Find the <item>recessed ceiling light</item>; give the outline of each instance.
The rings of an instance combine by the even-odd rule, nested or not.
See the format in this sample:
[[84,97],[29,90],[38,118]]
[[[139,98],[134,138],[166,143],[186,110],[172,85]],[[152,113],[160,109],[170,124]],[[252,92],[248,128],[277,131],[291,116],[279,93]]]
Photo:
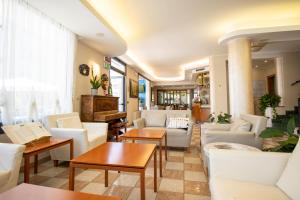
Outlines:
[[255,68],[258,68],[260,66],[256,65],[255,64]]
[[269,61],[267,59],[263,61],[266,63]]
[[105,34],[100,32],[95,34],[97,35],[95,36],[101,37],[105,36],[103,35]]

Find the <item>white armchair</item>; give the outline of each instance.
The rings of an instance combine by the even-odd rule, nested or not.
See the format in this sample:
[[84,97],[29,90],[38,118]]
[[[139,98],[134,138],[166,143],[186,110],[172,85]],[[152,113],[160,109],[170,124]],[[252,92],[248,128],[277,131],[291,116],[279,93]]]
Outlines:
[[10,189],[16,186],[18,181],[19,173],[24,150],[25,150],[25,146],[23,145],[16,144],[0,143],[0,193]]
[[248,151],[228,150],[212,149],[209,156],[210,176],[210,187],[212,198],[214,200],[227,200],[231,199],[242,200],[263,200],[270,199],[275,200],[300,199],[300,193],[298,188],[300,184],[300,175],[298,171],[300,167],[300,143],[299,143],[292,154],[288,153],[262,152]]
[[241,114],[240,119],[236,120],[231,124],[218,124],[206,123],[201,126],[201,144],[202,148],[205,144],[216,142],[227,142],[243,144],[256,147],[261,149],[262,144],[262,140],[259,136],[262,131],[266,128],[267,121],[266,117],[247,114]]
[[[74,158],[101,144],[106,142],[107,138],[108,124],[106,123],[81,123],[78,113],[70,113],[66,114],[52,115],[47,117],[46,121],[46,125],[47,129],[51,132],[52,136],[58,138],[73,138],[74,144]],[[52,160],[57,161],[66,161],[70,160],[69,155],[69,146],[65,146],[50,151],[51,156]]]

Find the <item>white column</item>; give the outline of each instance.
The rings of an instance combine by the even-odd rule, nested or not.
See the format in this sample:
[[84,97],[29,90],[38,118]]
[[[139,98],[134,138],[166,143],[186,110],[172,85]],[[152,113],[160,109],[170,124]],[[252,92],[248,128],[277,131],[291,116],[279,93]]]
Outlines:
[[254,114],[253,84],[252,75],[252,69],[251,48],[249,39],[245,38],[236,38],[238,39],[233,39],[228,42],[228,52],[229,86],[230,108],[230,112],[234,118],[238,118],[240,114]]
[[284,80],[283,67],[283,59],[282,57],[278,57],[275,59],[276,71],[276,80],[277,96],[278,94],[281,98],[280,106],[284,106],[285,104],[284,84]]

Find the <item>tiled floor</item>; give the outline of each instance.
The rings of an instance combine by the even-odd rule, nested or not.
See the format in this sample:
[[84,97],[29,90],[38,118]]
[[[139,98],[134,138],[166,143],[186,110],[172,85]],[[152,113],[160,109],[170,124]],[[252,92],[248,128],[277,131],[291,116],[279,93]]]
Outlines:
[[[158,178],[158,191],[156,194],[153,190],[153,163],[150,163],[146,172],[146,200],[210,200],[210,195],[207,181],[207,177],[204,174],[200,156],[199,141],[200,143],[199,132],[199,128],[194,126],[191,146],[188,150],[178,149],[169,149],[169,158],[167,162],[163,161],[163,178]],[[109,187],[104,187],[104,171],[98,170],[84,170],[76,169],[75,186],[75,191],[97,194],[101,194],[120,197],[124,200],[138,200],[140,197],[139,182],[139,178],[138,174],[121,172],[119,175],[117,172],[111,171],[109,173]],[[31,176],[31,183],[45,186],[68,189],[68,168],[65,162],[58,167],[54,168],[53,163],[50,161],[39,165],[39,174]],[[20,182],[22,182],[23,174],[20,174]]]

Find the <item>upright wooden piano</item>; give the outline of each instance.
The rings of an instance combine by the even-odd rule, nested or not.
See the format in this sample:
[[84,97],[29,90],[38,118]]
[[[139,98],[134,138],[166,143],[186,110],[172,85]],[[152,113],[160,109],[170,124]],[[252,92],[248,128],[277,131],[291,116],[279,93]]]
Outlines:
[[81,116],[81,121],[86,122],[104,122],[109,124],[108,131],[108,136],[111,137],[116,137],[116,140],[118,140],[119,129],[126,128],[127,121],[126,123],[127,112],[119,112],[118,109],[118,101],[119,97],[106,96],[92,95],[82,95],[81,98],[81,111],[80,118]]

